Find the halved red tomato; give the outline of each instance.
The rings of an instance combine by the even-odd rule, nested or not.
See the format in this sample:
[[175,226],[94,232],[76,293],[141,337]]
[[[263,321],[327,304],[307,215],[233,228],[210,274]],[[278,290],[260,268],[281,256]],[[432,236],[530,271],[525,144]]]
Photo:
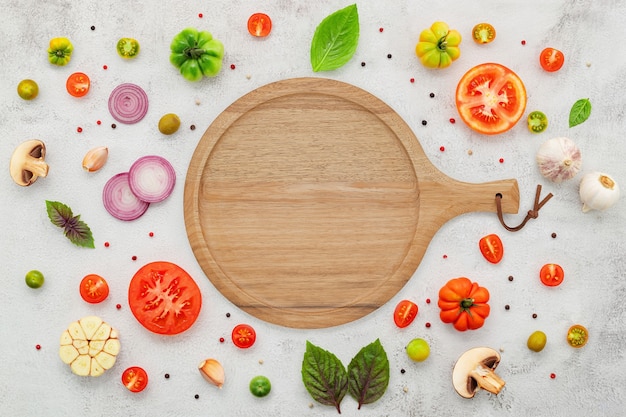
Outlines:
[[540,271],[540,278],[542,283],[547,286],[556,286],[560,285],[563,281],[564,277],[564,270],[560,265],[551,263],[543,266]]
[[109,286],[104,278],[95,274],[89,274],[82,279],[79,288],[80,294],[84,301],[94,304],[99,303],[106,299],[109,294]]
[[552,72],[558,71],[562,67],[564,63],[564,56],[562,52],[556,49],[552,48],[545,48],[540,54],[539,60],[541,66],[545,71]]
[[76,72],[69,76],[66,82],[66,88],[69,94],[75,97],[82,97],[86,95],[89,91],[90,87],[90,81],[89,77],[85,74],[81,72]]
[[490,234],[481,238],[479,242],[479,247],[482,254],[486,260],[494,264],[498,263],[502,260],[504,251],[503,245],[501,240],[498,235],[494,234]]
[[269,16],[263,13],[256,13],[251,15],[247,23],[248,30],[251,35],[257,37],[264,37],[268,36],[271,31],[272,26],[272,22]]
[[198,317],[202,303],[201,293],[197,285],[191,276],[179,266],[169,262],[159,261],[147,264],[138,270],[131,280],[128,292],[128,298],[131,311],[137,320],[147,329],[155,333],[169,335],[181,333],[191,327]]
[[243,349],[251,347],[255,343],[256,337],[256,333],[254,329],[250,325],[244,324],[240,324],[235,326],[232,332],[232,340],[234,344],[238,347]]
[[401,300],[397,305],[394,312],[394,321],[396,325],[400,328],[406,327],[413,322],[416,317],[418,313],[418,306],[413,302],[409,300]]
[[122,382],[126,388],[130,391],[135,393],[143,391],[146,387],[148,383],[148,376],[146,372],[143,368],[134,366],[128,368],[123,372],[122,377]]
[[513,71],[502,65],[494,63],[485,63],[471,68],[459,81],[456,91],[456,106],[462,120],[472,129],[480,133],[491,135],[502,133],[512,128],[522,116],[525,110],[527,99],[526,91],[523,82]]

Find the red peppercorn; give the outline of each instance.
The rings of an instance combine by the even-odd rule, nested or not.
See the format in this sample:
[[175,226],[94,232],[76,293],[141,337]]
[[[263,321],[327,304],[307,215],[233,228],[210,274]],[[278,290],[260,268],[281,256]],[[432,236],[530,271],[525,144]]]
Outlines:
[[203,14],[201,13],[199,13],[198,16],[199,18],[203,18]]
[[550,376],[551,379],[555,379],[556,378],[556,374],[555,373],[551,373]]
[[525,39],[524,41],[523,39],[521,42],[522,45],[525,45],[526,43]]
[[501,157],[499,160],[500,163],[503,163],[504,161],[503,157],[502,159]]
[[415,81],[414,77],[413,79],[412,77],[410,80],[411,83],[414,83]]
[[110,245],[110,243],[109,242],[105,242],[104,245],[105,247],[109,247]]
[[426,322],[425,325],[426,328],[430,328],[431,327],[431,323],[430,322]]
[[108,66],[107,65],[103,65],[103,69],[106,70],[108,69]]
[[230,67],[231,70],[234,70],[236,68],[235,64],[231,64]]
[[222,337],[220,337],[219,341],[221,342],[219,343],[224,343],[225,341],[226,340]]
[[427,298],[426,301],[427,304],[430,304],[431,303],[431,299],[429,298]]
[[152,237],[154,236],[154,233],[153,232],[149,232],[149,236]]
[[447,259],[448,257],[445,253],[443,256],[443,259]]
[[77,130],[78,133],[81,133],[83,131],[82,127],[78,127]]
[[138,260],[137,259],[137,256],[132,256],[131,260],[132,259],[134,261]]
[[118,310],[121,309],[122,305],[121,307],[121,304],[116,304],[116,307]]
[[382,33],[384,30],[384,28],[380,27],[379,29],[380,30],[378,31]]
[[39,344],[38,344],[35,346],[37,350],[40,350],[41,349],[41,345]]
[[444,152],[445,151],[445,147],[443,146],[442,146],[439,148],[441,152]]
[[454,118],[450,118],[449,121],[452,125],[453,124],[455,123],[455,119]]

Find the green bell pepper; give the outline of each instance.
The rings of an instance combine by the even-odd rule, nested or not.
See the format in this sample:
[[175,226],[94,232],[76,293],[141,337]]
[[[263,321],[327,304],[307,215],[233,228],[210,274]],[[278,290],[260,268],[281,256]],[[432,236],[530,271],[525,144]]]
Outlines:
[[190,81],[200,81],[204,76],[209,77],[213,77],[217,75],[221,69],[224,52],[223,44],[218,40],[213,38],[210,32],[204,31],[199,31],[193,28],[186,28],[174,37],[170,46],[171,52],[170,61],[175,67],[179,69],[184,78]]

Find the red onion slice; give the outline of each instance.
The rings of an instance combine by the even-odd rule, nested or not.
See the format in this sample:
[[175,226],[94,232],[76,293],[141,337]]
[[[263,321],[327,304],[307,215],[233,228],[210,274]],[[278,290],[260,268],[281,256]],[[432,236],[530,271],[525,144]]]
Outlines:
[[112,177],[105,185],[103,189],[103,201],[105,209],[114,217],[120,220],[127,221],[135,220],[145,213],[149,206],[149,203],[138,199],[131,190],[129,183],[129,173],[120,173]]
[[121,123],[130,124],[136,123],[143,119],[148,110],[148,98],[144,90],[137,85],[130,83],[125,83],[118,86],[111,92],[108,103],[109,111],[114,119]]
[[159,156],[153,155],[149,155],[140,158],[134,162],[129,171],[129,183],[131,191],[141,200],[150,203],[154,203],[162,201],[170,195],[175,185],[176,179],[176,175],[173,167],[167,160]]

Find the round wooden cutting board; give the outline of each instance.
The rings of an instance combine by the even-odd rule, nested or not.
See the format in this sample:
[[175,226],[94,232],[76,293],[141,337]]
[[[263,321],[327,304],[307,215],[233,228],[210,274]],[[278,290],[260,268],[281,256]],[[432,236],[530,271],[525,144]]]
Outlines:
[[517,213],[519,200],[517,181],[507,180],[478,184],[463,183],[447,177],[432,165],[409,127],[388,105],[362,89],[334,80],[318,78],[296,78],[266,85],[240,98],[218,116],[203,135],[190,162],[184,192],[184,215],[190,245],[202,269],[217,289],[238,307],[258,318],[284,326],[299,328],[319,328],[335,326],[361,318],[384,304],[400,290],[415,272],[434,234],[449,219],[470,211],[496,211],[495,194],[501,192],[504,213]]

